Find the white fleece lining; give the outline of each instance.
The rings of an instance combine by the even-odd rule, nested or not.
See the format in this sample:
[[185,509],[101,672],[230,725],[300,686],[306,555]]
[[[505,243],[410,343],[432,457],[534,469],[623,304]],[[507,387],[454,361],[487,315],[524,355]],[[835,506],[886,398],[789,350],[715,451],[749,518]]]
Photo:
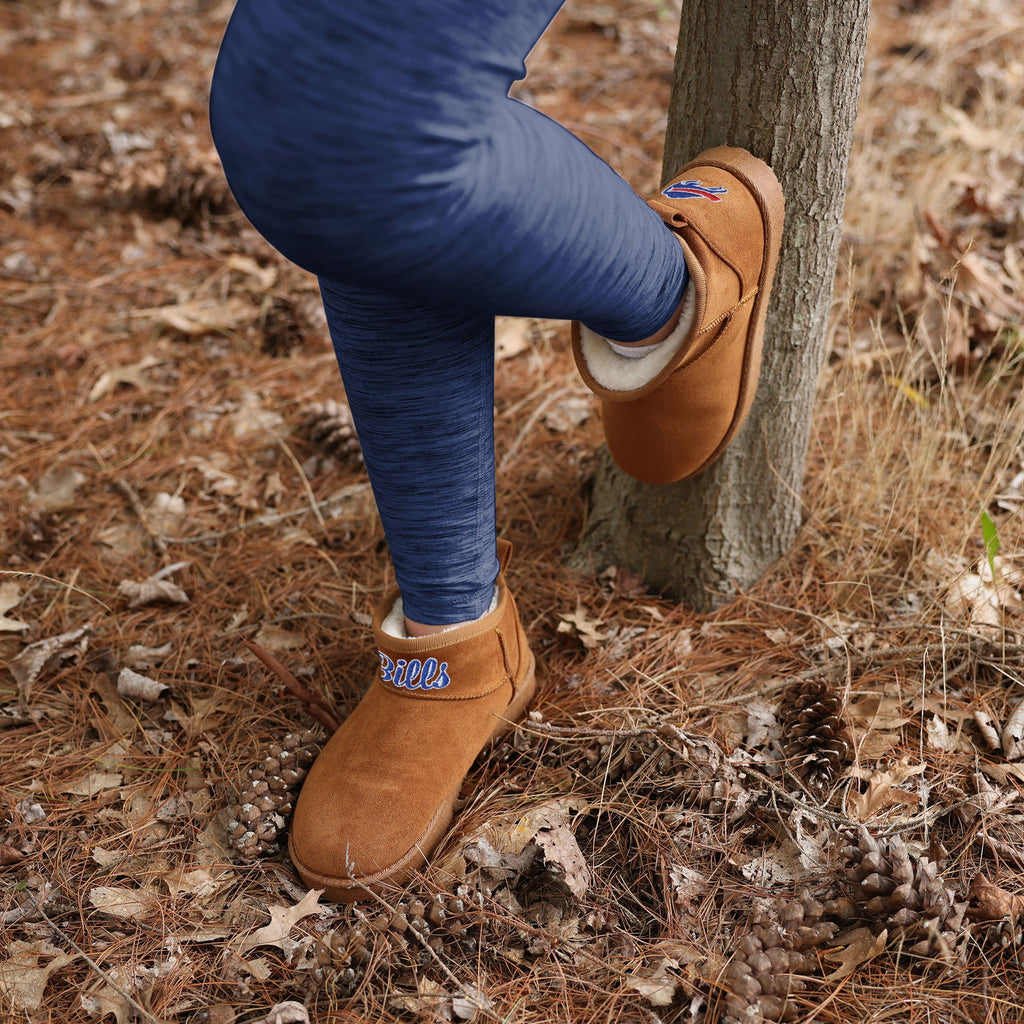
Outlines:
[[[385,634],[398,639],[410,639],[405,627],[405,620],[402,599],[399,595],[388,614],[383,620],[381,626],[382,630]],[[489,608],[480,618],[496,610],[498,603],[498,589],[495,585]],[[442,632],[447,632],[459,628],[458,624],[446,627]]]
[[599,386],[609,391],[626,392],[638,389],[656,377],[672,360],[690,333],[695,311],[695,296],[693,287],[687,287],[684,297],[679,321],[675,329],[662,343],[655,345],[649,353],[638,358],[618,355],[611,346],[611,342],[580,324],[580,349],[588,371]]

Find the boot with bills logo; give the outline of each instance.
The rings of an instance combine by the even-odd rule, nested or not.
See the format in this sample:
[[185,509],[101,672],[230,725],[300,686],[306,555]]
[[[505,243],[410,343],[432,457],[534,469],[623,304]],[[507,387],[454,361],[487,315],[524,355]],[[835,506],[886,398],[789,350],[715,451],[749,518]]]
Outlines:
[[504,734],[523,715],[535,691],[535,664],[504,576],[512,546],[499,541],[500,570],[492,609],[474,622],[428,637],[405,638],[401,600],[395,591],[375,611],[372,624],[380,662],[373,685],[314,762],[299,796],[289,838],[289,854],[304,882],[335,901],[349,902],[402,885],[423,865],[450,825],[456,800],[470,766],[481,750]]
[[746,418],[757,387],[767,305],[778,258],[784,215],[783,191],[770,167],[744,150],[720,147],[709,150],[683,168],[650,203],[677,237],[683,249],[690,276],[678,325],[665,341],[646,349],[642,357],[620,355],[610,342],[577,322],[572,329],[574,357],[586,385],[601,397],[604,431],[610,453],[624,472],[649,483],[672,483],[701,472],[719,456]]

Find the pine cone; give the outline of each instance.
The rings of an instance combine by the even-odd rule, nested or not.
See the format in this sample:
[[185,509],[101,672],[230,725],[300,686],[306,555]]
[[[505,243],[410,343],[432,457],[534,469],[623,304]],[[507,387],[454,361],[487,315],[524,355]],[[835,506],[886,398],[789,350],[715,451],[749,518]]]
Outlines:
[[484,899],[480,892],[466,885],[459,885],[455,892],[405,900],[386,910],[351,908],[354,920],[327,933],[317,951],[316,981],[323,980],[342,994],[351,994],[368,969],[384,960],[393,962],[397,953],[406,964],[427,964],[434,960],[425,945],[439,955],[475,954],[483,943],[491,938],[494,926],[492,919],[483,909]]
[[261,352],[274,357],[286,357],[294,350],[301,348],[307,331],[307,327],[295,303],[289,299],[274,297],[265,305],[261,321]]
[[825,787],[831,782],[849,759],[851,746],[848,731],[843,715],[843,698],[826,680],[798,680],[789,685],[783,692],[779,714],[784,727],[783,750],[797,772],[805,776],[808,784],[817,787]]
[[826,907],[805,892],[791,900],[777,900],[773,910],[756,914],[750,931],[739,940],[735,954],[718,984],[724,989],[725,1020],[756,1024],[797,1020],[802,1014],[800,1007],[790,1002],[789,995],[807,989],[805,976],[819,973],[816,950],[829,943],[838,931],[837,924],[824,919]]
[[247,787],[231,810],[232,816],[227,826],[231,842],[244,859],[251,860],[277,852],[279,835],[285,826],[285,820],[292,810],[294,798],[318,752],[319,744],[318,735],[313,729],[287,734],[280,743],[271,743],[266,749],[266,755],[261,763],[249,769]]
[[322,403],[313,402],[305,412],[299,426],[300,433],[306,437],[324,454],[351,465],[362,463],[362,455],[349,407],[331,398]]
[[966,904],[956,902],[954,892],[947,887],[941,874],[946,862],[946,852],[940,845],[914,859],[899,836],[877,839],[863,828],[857,846],[848,846],[842,852],[849,865],[845,872],[852,899],[870,919],[889,931],[889,940],[898,942],[900,951],[916,956],[953,960],[960,937]]
[[[714,816],[742,811],[750,804],[743,778],[736,768],[725,760],[717,744],[703,737],[686,735],[671,727],[663,727],[656,732],[613,739],[610,743],[597,744],[584,750],[581,772],[600,785],[628,780],[631,792],[646,789],[657,790],[660,799],[678,798],[686,808],[698,808]],[[559,765],[568,764],[563,750],[557,750]]]

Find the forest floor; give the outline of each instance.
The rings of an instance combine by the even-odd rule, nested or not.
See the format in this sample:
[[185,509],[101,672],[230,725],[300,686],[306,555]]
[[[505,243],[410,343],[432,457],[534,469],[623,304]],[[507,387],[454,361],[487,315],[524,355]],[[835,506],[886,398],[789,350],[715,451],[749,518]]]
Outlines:
[[[386,548],[350,429],[314,281],[272,252],[241,217],[227,192],[207,130],[206,89],[229,4],[191,0],[2,0],[0,25],[0,1016],[13,1022],[458,1021],[544,1022],[795,1021],[1018,1024],[1024,1017],[1024,617],[1020,586],[1024,492],[1021,318],[1024,289],[1024,20],[1016,0],[876,0],[836,286],[830,357],[822,375],[805,491],[805,524],[790,554],[746,593],[702,616],[647,593],[626,570],[587,576],[565,567],[587,517],[587,486],[601,427],[568,355],[566,323],[500,320],[496,410],[500,532],[517,546],[510,577],[544,675],[531,719],[472,769],[462,810],[430,870],[405,891],[350,909],[310,896],[273,840],[305,756],[322,734],[297,699],[242,646],[254,638],[343,716],[371,677],[368,613],[390,583]],[[519,94],[577,132],[643,193],[657,187],[679,7],[641,0],[571,1],[536,51]]]

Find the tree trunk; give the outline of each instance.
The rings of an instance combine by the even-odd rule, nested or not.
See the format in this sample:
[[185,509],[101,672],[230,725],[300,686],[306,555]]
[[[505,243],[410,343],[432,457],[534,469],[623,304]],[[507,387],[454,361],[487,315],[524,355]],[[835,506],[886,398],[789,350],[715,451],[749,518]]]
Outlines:
[[782,183],[788,207],[782,249],[768,317],[760,387],[747,422],[719,461],[698,477],[665,487],[639,483],[618,470],[604,450],[593,486],[592,510],[576,563],[590,569],[614,563],[642,572],[649,586],[704,611],[751,584],[790,547],[801,522],[801,492],[817,385],[826,350],[826,336],[841,229],[846,177],[862,73],[870,0],[688,0],[683,7],[664,160],[666,179],[695,154],[722,143],[746,148],[769,163]]

